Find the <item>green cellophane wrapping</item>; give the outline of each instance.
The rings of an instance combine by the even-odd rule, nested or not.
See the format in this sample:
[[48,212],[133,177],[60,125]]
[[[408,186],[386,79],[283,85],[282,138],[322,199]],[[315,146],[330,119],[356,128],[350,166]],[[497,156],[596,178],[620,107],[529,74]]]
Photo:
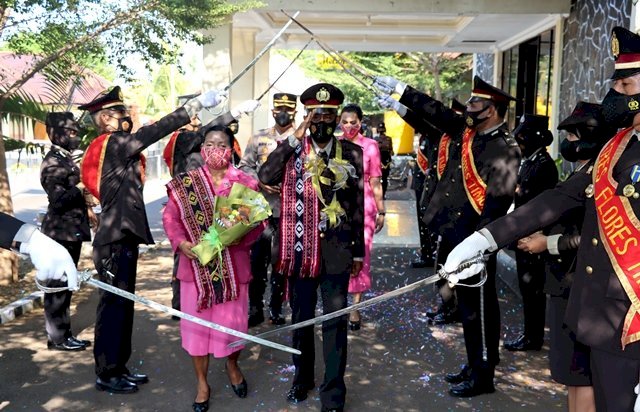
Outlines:
[[[228,246],[236,243],[249,232],[272,214],[269,204],[261,193],[238,183],[234,183],[228,196],[216,196],[214,208],[214,221],[207,231],[203,234],[199,243],[192,250],[197,256],[202,266],[206,265],[215,258],[219,262],[221,262],[221,252]],[[232,211],[232,215],[238,212],[238,208],[249,207],[248,223],[241,221],[236,222],[229,228],[222,222],[230,217],[220,212],[225,210]]]

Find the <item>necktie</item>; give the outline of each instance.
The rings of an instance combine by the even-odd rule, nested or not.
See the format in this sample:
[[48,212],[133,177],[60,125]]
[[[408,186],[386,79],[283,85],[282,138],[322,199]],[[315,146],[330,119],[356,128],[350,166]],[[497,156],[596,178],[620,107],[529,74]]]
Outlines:
[[318,154],[319,157],[323,160],[326,165],[328,161],[328,154],[324,151],[320,151]]

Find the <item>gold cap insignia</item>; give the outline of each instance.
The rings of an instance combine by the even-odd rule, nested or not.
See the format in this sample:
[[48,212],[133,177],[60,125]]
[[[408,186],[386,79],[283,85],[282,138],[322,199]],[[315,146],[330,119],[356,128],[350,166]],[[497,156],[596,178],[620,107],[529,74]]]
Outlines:
[[288,100],[288,96],[287,95],[283,95],[281,98],[281,100],[286,101]]
[[471,117],[467,117],[466,120],[467,125],[470,127],[473,125],[473,119]]
[[640,106],[640,104],[635,99],[631,99],[628,104],[629,109],[633,111],[637,111]]
[[123,101],[123,95],[121,89],[118,93],[118,99],[121,101]]
[[619,42],[615,33],[613,33],[611,41],[611,47],[613,56],[616,60],[618,58],[620,51]]
[[325,102],[329,100],[330,99],[330,95],[329,91],[325,88],[323,86],[316,94],[316,99],[320,102]]

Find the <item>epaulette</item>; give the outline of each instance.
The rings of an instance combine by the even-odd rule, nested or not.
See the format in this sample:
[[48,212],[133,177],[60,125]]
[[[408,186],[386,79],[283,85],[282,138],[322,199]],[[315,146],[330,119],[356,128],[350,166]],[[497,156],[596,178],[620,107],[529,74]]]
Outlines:
[[519,147],[519,146],[516,140],[510,133],[506,132],[504,132],[503,135],[503,137],[505,141],[509,147]]

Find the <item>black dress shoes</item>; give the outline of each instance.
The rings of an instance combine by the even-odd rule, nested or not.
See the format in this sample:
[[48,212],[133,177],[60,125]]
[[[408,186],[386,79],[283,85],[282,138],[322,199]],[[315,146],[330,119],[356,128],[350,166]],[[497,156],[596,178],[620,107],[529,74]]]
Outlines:
[[541,350],[542,346],[542,342],[535,342],[526,337],[523,333],[514,340],[507,342],[505,342],[504,346],[506,350],[513,351],[526,351],[533,350],[537,351]]
[[458,384],[471,379],[471,375],[472,369],[468,365],[464,365],[460,372],[456,373],[450,373],[445,375],[445,381],[452,384]]
[[265,321],[264,314],[260,311],[249,315],[248,324],[249,327],[254,327],[259,325]]
[[248,385],[246,379],[243,378],[242,382],[241,383],[236,385],[232,384],[231,385],[232,388],[235,394],[240,398],[246,398],[248,393]]
[[71,337],[66,339],[62,343],[56,344],[51,341],[47,341],[47,347],[49,350],[68,351],[82,351],[86,349],[86,346],[74,340]]
[[442,312],[437,314],[432,318],[428,320],[431,324],[438,325],[442,325],[455,323],[461,321],[457,311],[452,313],[450,312]]
[[304,385],[296,384],[288,391],[287,396],[287,400],[292,403],[298,403],[303,401],[307,399],[309,390],[313,389],[313,386],[309,387]]
[[274,325],[283,325],[286,323],[286,319],[280,314],[276,314],[272,313],[269,318],[271,324]]
[[142,384],[148,383],[149,379],[147,375],[134,373],[129,372],[129,373],[122,374],[122,378],[126,379],[128,381],[137,385]]
[[449,391],[450,395],[456,397],[472,397],[483,394],[487,393],[491,393],[496,392],[492,381],[488,382],[484,382],[477,380],[466,380],[450,388]]
[[91,341],[87,340],[79,339],[76,337],[72,336],[68,338],[78,344],[80,344],[86,347],[92,346],[91,345]]
[[126,394],[133,393],[138,391],[137,385],[131,382],[120,376],[121,377],[113,377],[107,380],[104,380],[100,378],[97,378],[95,386],[97,390],[102,391],[106,391],[110,393],[117,394]]

